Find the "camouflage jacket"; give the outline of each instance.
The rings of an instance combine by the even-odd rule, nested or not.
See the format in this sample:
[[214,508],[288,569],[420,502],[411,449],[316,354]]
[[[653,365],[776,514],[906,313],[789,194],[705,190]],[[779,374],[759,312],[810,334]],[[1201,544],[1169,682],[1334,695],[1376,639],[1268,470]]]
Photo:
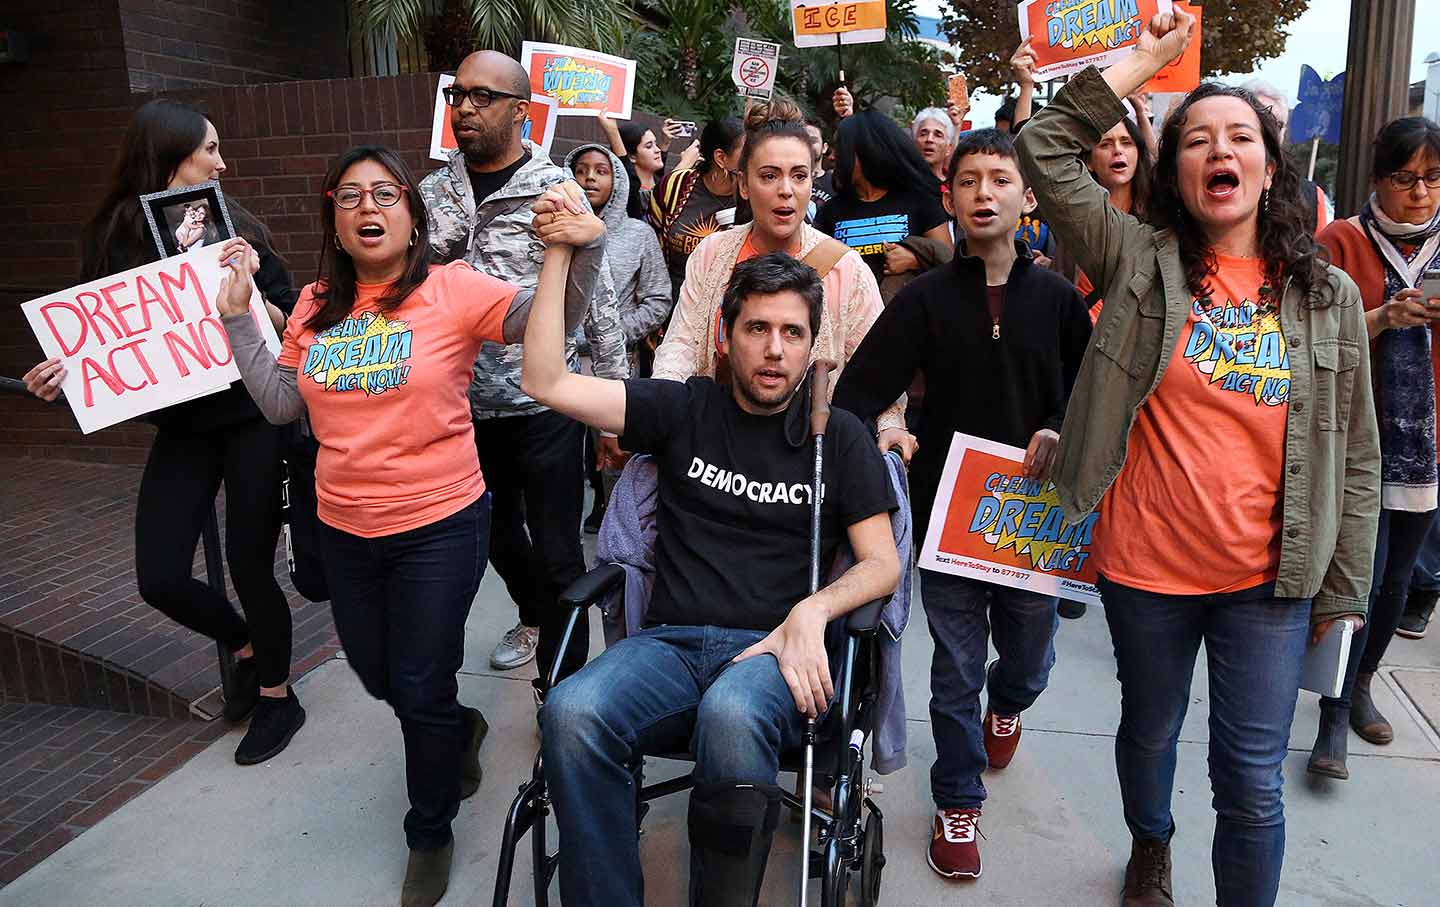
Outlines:
[[[546,188],[569,177],[567,173],[550,160],[544,151],[527,142],[523,143],[531,157],[504,186],[477,205],[461,152],[453,152],[447,165],[427,175],[418,188],[430,217],[430,243],[439,262],[463,259],[487,274],[525,288],[536,287],[545,249],[532,230],[532,203]],[[475,362],[469,393],[473,418],[480,419],[533,414],[547,409],[520,390],[522,346],[485,342]],[[597,376],[628,378],[628,363],[613,283],[601,244],[594,253],[600,257],[598,263],[582,262],[591,250],[578,251],[572,267],[572,280],[580,270],[595,271],[591,304],[582,324]],[[566,353],[572,371],[580,371],[574,336],[567,339]]]

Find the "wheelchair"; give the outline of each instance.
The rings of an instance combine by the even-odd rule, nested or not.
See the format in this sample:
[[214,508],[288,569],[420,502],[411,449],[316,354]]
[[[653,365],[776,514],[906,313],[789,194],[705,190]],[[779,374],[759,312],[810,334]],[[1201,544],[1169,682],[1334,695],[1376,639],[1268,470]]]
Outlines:
[[[875,651],[881,612],[888,599],[879,599],[835,620],[827,630],[827,646],[833,657],[838,647],[842,656],[834,673],[836,698],[816,732],[814,761],[817,788],[828,777],[832,801],[828,809],[812,804],[812,823],[817,829],[817,848],[808,843],[808,878],[819,878],[821,907],[877,904],[885,865],[883,815],[870,796],[881,789],[866,777],[865,750],[875,731],[878,682]],[[560,857],[548,849],[546,819],[551,812],[541,755],[537,754],[530,780],[521,785],[506,818],[497,867],[493,904],[497,907],[507,906],[516,856],[522,838],[529,833],[533,863],[534,900],[537,907],[548,907],[550,885]],[[571,610],[557,652],[566,652],[579,620],[588,617],[588,609],[625,584],[625,570],[616,564],[602,564],[575,581],[561,596],[560,601]],[[649,785],[643,784],[643,761],[637,768],[638,816],[642,824],[647,802],[694,787],[691,774]],[[781,754],[780,772],[794,772],[803,780],[804,748],[796,747]],[[804,809],[802,797],[786,791],[783,805],[797,813]],[[690,753],[648,753],[644,756],[694,762]],[[542,687],[547,693],[556,683],[561,661],[558,657]]]

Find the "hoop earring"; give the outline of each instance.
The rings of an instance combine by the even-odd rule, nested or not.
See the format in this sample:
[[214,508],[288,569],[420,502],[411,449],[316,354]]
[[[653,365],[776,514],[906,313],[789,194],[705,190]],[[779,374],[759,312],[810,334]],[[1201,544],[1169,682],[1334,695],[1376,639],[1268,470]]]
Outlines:
[[337,251],[343,251],[341,244],[338,237],[338,233],[332,234],[332,238],[334,246]]
[[412,229],[412,237],[410,241],[409,246],[413,247],[418,240],[418,226]]

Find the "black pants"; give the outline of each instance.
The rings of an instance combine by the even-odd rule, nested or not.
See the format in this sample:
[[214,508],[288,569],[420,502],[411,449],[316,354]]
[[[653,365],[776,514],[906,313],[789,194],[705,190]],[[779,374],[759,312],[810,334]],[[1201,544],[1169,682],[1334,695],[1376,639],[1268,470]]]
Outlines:
[[[579,532],[583,499],[583,451],[585,428],[581,423],[550,410],[539,414],[475,420],[477,450],[487,486],[493,497],[493,517],[489,557],[518,607],[521,623],[540,629],[536,654],[542,677],[552,666],[567,615],[558,607],[558,595],[586,570]],[[561,676],[567,676],[584,664],[588,650],[588,623],[581,623],[564,660]]]
[[458,703],[457,673],[463,664],[465,623],[484,571],[490,514],[490,500],[484,495],[455,514],[419,528],[379,538],[364,538],[322,524],[321,538],[336,630],[350,665],[371,695],[388,703],[400,721],[405,747],[407,788],[411,806],[403,822],[409,847],[420,851],[441,848],[452,838],[450,824],[459,810],[461,758],[470,729]]
[[[137,584],[144,601],[184,626],[236,650],[253,642],[260,684],[276,687],[288,681],[292,646],[290,608],[273,572],[281,518],[281,436],[277,429],[258,418],[212,431],[195,433],[163,429],[156,435],[143,475],[137,502],[135,538]],[[245,615],[244,620],[232,609],[222,590],[215,590],[193,576],[193,561],[198,541],[222,481],[226,490],[225,553],[233,586]]]

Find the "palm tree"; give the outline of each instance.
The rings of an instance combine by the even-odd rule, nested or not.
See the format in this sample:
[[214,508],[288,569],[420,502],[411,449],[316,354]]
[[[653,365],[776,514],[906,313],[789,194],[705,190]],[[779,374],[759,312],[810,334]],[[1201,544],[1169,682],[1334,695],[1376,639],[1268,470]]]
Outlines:
[[620,46],[624,23],[632,15],[624,0],[432,0],[354,0],[354,25],[363,32],[376,37],[393,35],[402,40],[424,40],[431,69],[454,69],[468,52],[475,49],[494,49],[517,56],[523,40],[551,41],[611,52]]
[[719,0],[637,0],[633,6],[648,20],[658,20],[665,42],[677,53],[680,81],[685,98],[693,103],[700,95],[700,74],[707,57],[723,57],[728,66],[731,44],[727,45],[725,26],[731,15],[731,3]]

